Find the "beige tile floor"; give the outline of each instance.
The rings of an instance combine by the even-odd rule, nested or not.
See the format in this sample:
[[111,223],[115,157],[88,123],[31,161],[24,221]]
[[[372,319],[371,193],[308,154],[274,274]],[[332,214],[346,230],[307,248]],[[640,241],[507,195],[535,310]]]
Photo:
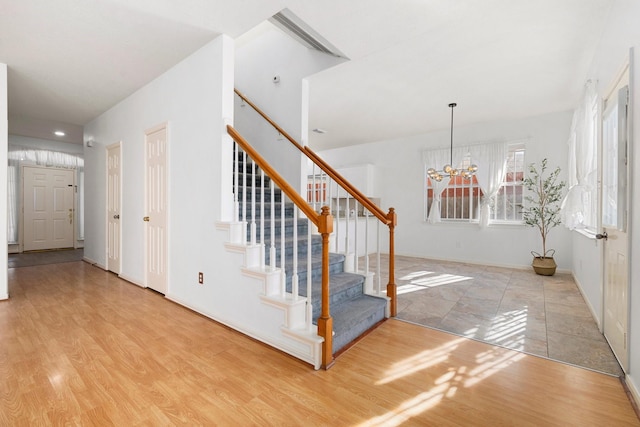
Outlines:
[[[598,327],[571,275],[559,274],[549,277],[536,275],[532,270],[511,269],[398,256],[396,260],[396,282],[398,286],[398,318],[407,321],[485,342],[618,376],[622,375],[621,369]],[[381,269],[385,271],[389,260],[385,256],[381,260]]]

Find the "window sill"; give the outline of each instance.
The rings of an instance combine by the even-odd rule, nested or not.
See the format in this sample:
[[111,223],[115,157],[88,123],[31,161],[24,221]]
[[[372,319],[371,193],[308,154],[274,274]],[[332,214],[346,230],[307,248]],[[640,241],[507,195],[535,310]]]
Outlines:
[[596,240],[596,233],[587,229],[574,229],[572,231],[582,235],[587,238],[589,239]]
[[[423,222],[428,225],[435,226],[449,226],[472,227],[479,228],[479,222],[459,221],[442,221],[435,223],[430,223],[427,219]],[[487,228],[522,228],[527,226],[522,222],[493,222],[488,224]]]

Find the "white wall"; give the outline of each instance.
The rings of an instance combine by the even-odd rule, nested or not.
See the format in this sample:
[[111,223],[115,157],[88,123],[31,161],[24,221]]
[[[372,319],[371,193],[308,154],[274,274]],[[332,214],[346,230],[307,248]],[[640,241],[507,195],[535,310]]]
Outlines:
[[[6,64],[0,63],[0,200],[7,201],[7,171],[8,161],[7,157],[8,141],[8,123],[7,80],[7,68]],[[7,251],[0,251],[0,300],[8,299],[8,283],[7,278],[8,258]],[[3,248],[7,248],[7,213],[6,209],[0,209],[0,223],[5,225],[0,227],[0,244]]]
[[[521,226],[490,226],[485,230],[474,224],[426,223],[423,219],[424,193],[424,167],[422,159],[422,151],[430,148],[447,147],[450,135],[448,130],[389,141],[384,141],[324,151],[319,154],[332,165],[337,168],[366,163],[375,165],[376,196],[381,197],[381,206],[385,211],[394,206],[398,216],[398,224],[396,228],[396,254],[401,255],[416,256],[501,266],[526,267],[531,265],[531,250],[541,251],[540,237],[537,229]],[[526,145],[525,163],[537,162],[548,156],[551,167],[567,165],[566,143],[571,123],[572,112],[562,112],[515,121],[477,124],[471,126],[456,128],[454,144],[461,145],[494,141],[524,141]],[[569,271],[571,267],[571,252],[570,233],[563,227],[557,227],[550,233],[548,247],[556,249],[556,260],[559,269]]]
[[[602,98],[629,56],[629,49],[633,47],[635,58],[634,71],[630,77],[631,83],[631,101],[632,137],[630,150],[631,192],[629,223],[629,234],[631,249],[629,256],[631,268],[630,275],[631,289],[630,293],[629,348],[629,371],[626,379],[636,398],[640,403],[640,265],[637,261],[640,253],[640,217],[634,212],[640,212],[640,173],[635,170],[640,164],[640,27],[637,23],[640,12],[640,2],[633,0],[616,0],[605,28],[600,45],[596,53],[588,78],[598,82],[598,92]],[[602,275],[594,276],[578,270],[575,275],[580,275],[583,287],[589,290],[586,293],[593,306],[601,305],[601,295],[599,291]],[[582,265],[601,264],[600,252],[594,250],[587,253],[577,250],[574,265],[580,261]],[[583,243],[578,239],[574,239],[574,247]]]
[[[302,102],[308,98],[304,92],[308,88],[303,83],[303,78],[345,61],[341,59],[306,48],[268,22],[264,22],[238,39],[236,51],[235,74],[235,86],[299,143],[305,144],[307,139],[306,116],[307,109]],[[303,173],[300,153],[284,138],[278,140],[278,136],[271,126],[264,122],[248,107],[236,108],[235,117],[235,126],[244,137],[262,153],[269,162],[291,183],[297,186]],[[273,76],[279,76],[280,80],[277,84],[273,82]]]
[[228,215],[230,208],[221,206],[220,199],[229,200],[231,173],[228,165],[230,157],[230,142],[226,140],[225,119],[231,122],[233,117],[233,42],[228,36],[220,36],[155,80],[85,126],[85,140],[95,139],[95,146],[85,148],[86,186],[85,257],[103,266],[106,262],[105,214],[106,210],[106,145],[122,141],[122,202],[121,225],[122,229],[121,276],[137,284],[145,285],[145,230],[142,218],[146,215],[144,201],[144,142],[145,130],[162,123],[168,123],[168,205],[169,251],[168,255],[169,293],[187,303],[203,301],[202,293],[211,291],[209,287],[197,285],[198,272],[204,272],[205,283],[213,282],[213,278],[223,278],[224,274],[215,262],[216,250],[223,251],[223,243],[215,233],[214,223]]

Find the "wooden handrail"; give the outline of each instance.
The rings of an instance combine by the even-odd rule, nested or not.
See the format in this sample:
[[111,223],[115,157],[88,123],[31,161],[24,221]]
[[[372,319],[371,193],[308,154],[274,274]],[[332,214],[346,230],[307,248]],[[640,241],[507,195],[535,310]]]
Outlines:
[[359,191],[356,187],[343,177],[322,159],[312,150],[308,147],[304,147],[300,144],[275,122],[237,89],[234,89],[234,92],[268,122],[282,135],[307,157],[317,165],[328,175],[335,181],[385,225],[390,225],[390,220],[384,211]]
[[281,134],[293,144],[297,148],[301,151],[303,151],[303,147],[283,129],[274,121],[268,116],[258,107],[246,97],[237,89],[234,88],[234,92],[243,100],[248,104],[260,115],[268,122]]
[[320,214],[314,210],[300,194],[283,178],[272,167],[231,125],[227,125],[227,132],[249,157],[254,160],[270,179],[275,182],[280,189],[285,193],[294,204],[300,208],[303,212],[317,227],[320,223]]

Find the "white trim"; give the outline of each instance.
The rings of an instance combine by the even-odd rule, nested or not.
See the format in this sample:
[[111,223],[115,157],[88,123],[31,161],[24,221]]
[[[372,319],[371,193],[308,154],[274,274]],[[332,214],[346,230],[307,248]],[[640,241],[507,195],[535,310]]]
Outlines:
[[636,406],[640,405],[640,388],[636,385],[634,380],[632,376],[630,375],[626,375],[625,378],[625,383],[627,386],[630,392],[631,396],[635,402]]
[[586,293],[584,292],[583,287],[573,271],[571,271],[571,276],[572,274],[573,279],[577,286],[593,318],[596,322],[597,327],[601,334],[603,333],[603,327],[602,318],[598,317],[597,312],[591,303],[590,299],[588,298]]

